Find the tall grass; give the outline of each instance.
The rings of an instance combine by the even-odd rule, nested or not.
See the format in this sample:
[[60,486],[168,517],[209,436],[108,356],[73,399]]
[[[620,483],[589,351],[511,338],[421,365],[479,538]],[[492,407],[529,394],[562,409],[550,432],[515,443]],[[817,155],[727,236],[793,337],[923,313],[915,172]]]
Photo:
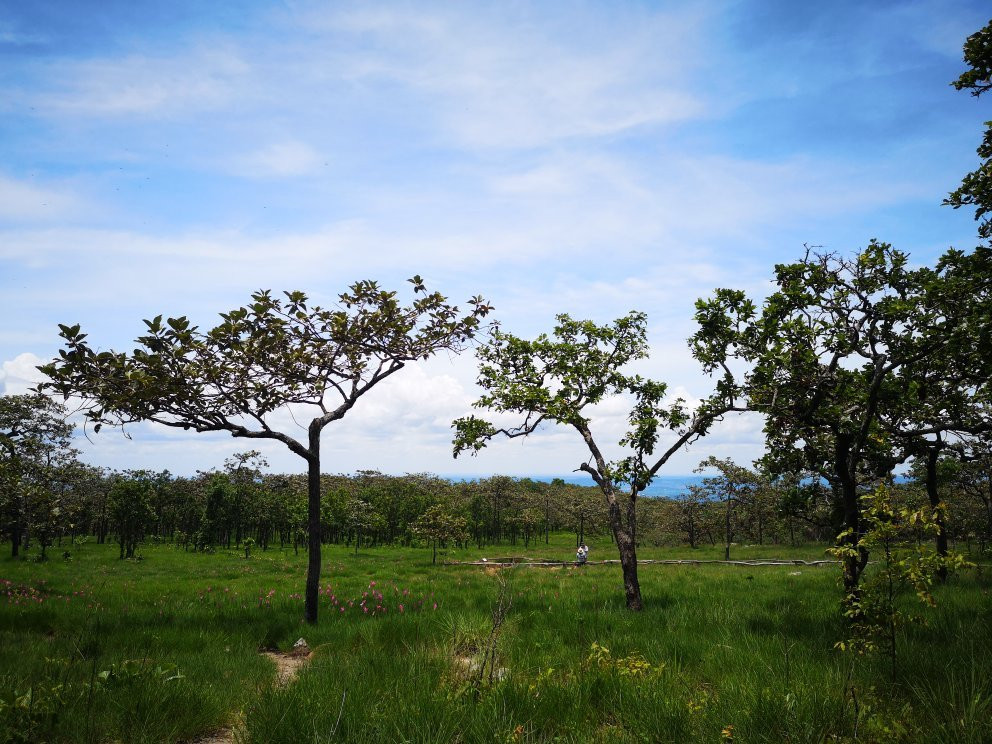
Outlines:
[[[478,679],[479,656],[491,631],[497,568],[431,565],[430,550],[389,548],[354,553],[348,548],[327,547],[318,627],[301,624],[304,556],[286,552],[191,554],[167,546],[145,547],[142,561],[118,561],[112,547],[89,544],[75,550],[72,562],[0,561],[0,641],[0,741],[184,742],[228,726],[245,742],[642,742],[991,741],[992,733],[992,615],[987,574],[958,576],[938,592],[939,607],[903,632],[896,684],[875,659],[852,660],[832,648],[843,635],[835,570],[829,567],[645,566],[640,570],[646,610],[636,615],[625,611],[619,566],[505,569],[514,601],[497,644],[494,680]],[[281,688],[260,648],[288,648],[302,635],[316,652],[295,681]],[[556,535],[550,545],[451,552],[445,558],[515,555],[566,560],[573,552],[571,535]],[[737,547],[735,557],[821,557],[823,548]],[[718,557],[701,550],[642,550],[642,557]],[[614,556],[606,538],[593,546],[592,560]]]

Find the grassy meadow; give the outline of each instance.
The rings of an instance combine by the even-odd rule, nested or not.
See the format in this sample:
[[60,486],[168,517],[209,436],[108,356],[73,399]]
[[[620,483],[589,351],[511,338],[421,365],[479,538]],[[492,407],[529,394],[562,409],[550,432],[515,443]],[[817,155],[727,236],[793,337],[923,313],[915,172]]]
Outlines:
[[[857,741],[992,742],[992,606],[989,573],[971,569],[937,591],[938,608],[922,611],[908,597],[906,607],[927,619],[901,628],[896,682],[890,680],[887,659],[851,657],[832,648],[844,634],[835,567],[644,565],[640,572],[646,611],[636,614],[625,611],[619,565],[504,569],[441,565],[440,560],[515,557],[566,559],[573,554],[574,536],[561,533],[545,544],[447,552],[432,566],[430,549],[325,547],[319,625],[302,625],[305,554],[291,551],[188,553],[169,545],[144,546],[138,561],[118,561],[116,545],[74,545],[70,561],[55,557],[46,563],[0,559],[0,741],[157,742],[228,740],[251,742],[782,742]],[[315,651],[294,682],[280,687],[262,648],[289,650],[301,635]],[[738,546],[732,558],[823,558],[823,547]],[[721,558],[720,547],[695,549],[641,549],[640,558]],[[591,541],[591,561],[617,557],[607,537]],[[493,611],[501,596],[506,620],[494,635]]]

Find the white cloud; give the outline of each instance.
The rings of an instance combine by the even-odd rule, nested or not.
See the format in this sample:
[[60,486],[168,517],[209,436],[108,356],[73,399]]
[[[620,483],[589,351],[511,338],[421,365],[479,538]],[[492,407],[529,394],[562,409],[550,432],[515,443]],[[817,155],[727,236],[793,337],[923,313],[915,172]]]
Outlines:
[[[408,119],[411,125],[441,126],[440,139],[470,147],[527,148],[577,138],[600,138],[642,127],[684,122],[705,113],[706,105],[684,74],[705,60],[703,14],[697,10],[617,12],[591,5],[569,25],[521,7],[381,4],[348,8],[318,5],[296,13],[272,11],[266,25],[247,37],[224,34],[118,56],[38,62],[33,68],[41,83],[31,88],[6,90],[8,103],[27,104],[55,117],[187,119],[202,111],[225,110],[236,125],[247,111],[266,120],[305,122],[316,131],[326,130],[325,121],[352,106],[373,116]],[[286,162],[285,153],[261,153],[256,157]]]
[[28,393],[30,389],[46,378],[37,370],[37,366],[47,362],[32,353],[23,353],[10,360],[4,361],[0,367],[0,393],[7,395],[18,395]]
[[252,69],[239,52],[230,47],[189,47],[179,53],[156,56],[135,54],[126,57],[52,62],[47,77],[59,83],[28,98],[42,110],[58,116],[116,117],[127,116],[185,117],[196,111],[215,109],[233,104],[241,105],[252,89],[246,84]]
[[407,8],[393,5],[333,14],[315,13],[304,16],[308,24],[316,23],[372,39],[372,53],[358,53],[346,61],[346,74],[358,82],[395,81],[431,97],[445,125],[466,145],[488,147],[533,147],[564,139],[611,135],[641,126],[677,123],[704,114],[705,104],[680,76],[702,58],[701,15],[697,10],[642,13],[615,13],[601,8],[582,24],[557,24],[516,7],[512,14],[475,5]]
[[305,175],[313,172],[321,165],[321,154],[305,143],[291,140],[271,144],[235,159],[234,164],[235,172],[248,178],[284,178]]
[[28,222],[51,221],[73,217],[83,212],[85,204],[83,200],[67,189],[47,185],[43,186],[12,178],[0,174],[0,220],[7,220],[11,222]]
[[17,46],[38,44],[47,42],[48,38],[38,34],[29,34],[20,32],[9,27],[0,22],[0,45],[6,45]]

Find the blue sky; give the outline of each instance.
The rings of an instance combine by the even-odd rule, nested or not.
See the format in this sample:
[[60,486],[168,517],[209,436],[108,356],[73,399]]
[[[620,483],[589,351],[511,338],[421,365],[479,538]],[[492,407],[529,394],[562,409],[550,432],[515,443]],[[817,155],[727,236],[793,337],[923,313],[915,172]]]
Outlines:
[[[972,215],[939,204],[970,169],[989,106],[947,85],[960,73],[962,40],[989,21],[987,5],[978,2],[806,3],[784,2],[152,3],[130,2],[0,2],[0,391],[21,393],[37,378],[32,368],[58,352],[57,323],[80,323],[101,348],[127,349],[147,316],[184,314],[205,327],[259,288],[303,289],[323,304],[360,277],[398,288],[415,272],[456,301],[485,294],[506,330],[528,335],[549,329],[560,311],[605,322],[635,308],[649,313],[653,357],[644,369],[692,399],[709,390],[685,348],[694,300],[721,285],[764,293],[773,263],[795,259],[806,242],[846,253],[878,237],[928,263],[949,246],[969,248],[976,238]],[[326,470],[375,467],[387,471],[566,473],[586,458],[579,441],[565,430],[493,447],[477,458],[451,461],[448,425],[473,400],[473,359],[468,354],[408,368],[324,434]],[[80,443],[86,460],[107,467],[166,467],[181,473],[218,465],[230,452],[258,444],[138,425],[129,440],[107,430]],[[746,417],[728,421],[667,468],[685,474],[710,453],[747,461],[761,454],[760,421]],[[596,412],[601,439],[616,441],[622,429],[623,400]],[[299,470],[299,459],[276,443],[265,450],[275,469]]]

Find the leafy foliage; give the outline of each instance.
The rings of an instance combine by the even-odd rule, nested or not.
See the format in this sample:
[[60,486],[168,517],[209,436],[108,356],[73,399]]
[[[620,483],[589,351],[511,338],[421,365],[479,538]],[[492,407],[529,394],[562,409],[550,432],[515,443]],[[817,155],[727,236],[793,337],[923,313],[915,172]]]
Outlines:
[[110,518],[114,524],[120,546],[120,559],[133,558],[138,544],[144,536],[146,530],[155,515],[151,505],[151,497],[154,486],[143,473],[136,477],[118,480],[111,489],[109,497]]
[[[965,206],[976,207],[975,219],[979,222],[978,236],[987,239],[992,237],[992,222],[986,216],[992,209],[992,121],[988,121],[982,142],[976,151],[982,161],[978,169],[969,173],[963,178],[961,186],[946,198],[943,204],[958,208]],[[969,67],[952,85],[958,90],[969,90],[973,96],[978,97],[992,89],[992,21],[984,27],[967,38],[964,47],[964,60]]]
[[436,562],[436,552],[438,543],[443,545],[449,541],[458,542],[464,542],[467,538],[467,519],[453,514],[442,504],[434,504],[427,509],[411,526],[412,533],[421,539],[429,542],[432,546],[432,562]]
[[884,243],[875,241],[849,258],[808,250],[800,261],[775,266],[776,291],[767,298],[760,312],[740,292],[719,289],[712,298],[696,303],[701,330],[692,342],[705,350],[711,337],[720,337],[729,355],[707,353],[711,367],[738,360],[751,366],[743,381],[750,409],[764,413],[767,451],[764,462],[772,474],[807,473],[830,482],[835,500],[836,527],[853,551],[844,551],[846,590],[854,591],[869,556],[864,545],[857,547],[864,530],[860,522],[859,488],[885,477],[906,454],[893,438],[892,418],[900,411],[907,415],[903,390],[914,369],[926,368],[939,378],[953,380],[952,370],[966,366],[973,353],[964,351],[963,337],[987,334],[987,311],[979,311],[980,303],[963,302],[961,288],[971,286],[953,266],[968,259],[952,251],[936,269],[910,267],[907,256]]
[[[626,372],[627,366],[647,356],[646,314],[634,311],[606,326],[560,314],[552,335],[542,334],[531,342],[497,329],[477,351],[480,366],[477,384],[484,390],[474,407],[523,417],[519,424],[500,427],[474,415],[455,420],[454,455],[467,451],[477,453],[495,436],[527,437],[545,422],[570,426],[580,435],[591,457],[577,468],[591,476],[606,498],[610,523],[620,554],[629,609],[642,608],[636,568],[636,498],[677,450],[707,433],[712,424],[728,411],[736,410],[736,389],[728,369],[716,392],[690,412],[683,399],[667,400],[667,384]],[[593,435],[587,410],[610,396],[630,397],[629,430],[618,443],[630,453],[616,462],[608,462]],[[674,431],[677,441],[658,456],[655,452],[662,430]],[[717,349],[722,339],[714,339],[710,346]]]
[[[469,312],[463,316],[437,292],[428,294],[417,276],[413,286],[421,295],[409,306],[401,306],[395,292],[383,291],[374,281],[360,281],[339,296],[335,310],[312,306],[302,291],[286,292],[283,300],[266,290],[255,292],[249,305],[221,314],[222,324],[202,332],[185,317],[145,320],[147,333],[136,340],[141,345],[132,352],[95,351],[78,325],[59,327],[67,348],[60,351],[59,358],[40,369],[51,379],[41,387],[68,396],[80,396],[87,401],[86,418],[97,426],[147,421],[199,431],[229,431],[235,436],[278,439],[305,458],[310,455],[306,446],[269,426],[268,415],[288,405],[306,405],[319,407],[321,425],[342,418],[364,392],[411,361],[427,358],[441,349],[454,349],[473,336],[490,308],[480,297],[471,299]],[[337,406],[329,406],[328,395],[337,398]]]
[[38,537],[43,549],[50,545],[55,525],[62,511],[62,497],[68,481],[79,465],[75,458],[78,452],[69,445],[74,426],[68,422],[66,408],[44,394],[0,396],[0,524],[10,536],[13,556],[18,556],[22,540],[28,533]]
[[926,532],[936,532],[938,528],[937,514],[947,508],[941,504],[935,509],[924,508],[916,509],[896,504],[891,486],[881,485],[861,497],[864,528],[854,545],[844,533],[830,553],[843,561],[861,549],[879,557],[879,569],[871,573],[855,592],[847,593],[844,600],[845,615],[852,621],[848,627],[849,638],[836,644],[837,649],[864,656],[880,650],[889,658],[892,681],[896,678],[897,650],[897,630],[908,618],[896,602],[904,588],[911,588],[924,606],[932,607],[937,604],[931,589],[941,569],[957,570],[967,565],[962,555],[954,553],[943,556],[915,541],[909,530],[916,529]]
[[[141,420],[202,432],[226,431],[236,437],[279,440],[308,463],[308,534],[310,557],[306,589],[306,620],[316,623],[321,547],[320,436],[325,425],[343,418],[365,393],[412,361],[426,358],[442,350],[457,351],[476,334],[491,308],[481,297],[472,298],[465,314],[438,292],[428,293],[420,276],[410,279],[416,299],[404,307],[393,292],[384,290],[371,280],[359,281],[339,296],[334,310],[311,305],[304,292],[292,291],[279,298],[267,290],[255,292],[249,305],[221,314],[222,323],[204,332],[184,317],[144,320],[148,332],[137,339],[139,346],[130,353],[94,350],[79,325],[59,325],[66,347],[53,362],[40,368],[50,378],[40,388],[83,399],[86,419],[97,429],[106,424],[122,427]],[[272,426],[272,413],[291,406],[315,409],[304,442]]]

